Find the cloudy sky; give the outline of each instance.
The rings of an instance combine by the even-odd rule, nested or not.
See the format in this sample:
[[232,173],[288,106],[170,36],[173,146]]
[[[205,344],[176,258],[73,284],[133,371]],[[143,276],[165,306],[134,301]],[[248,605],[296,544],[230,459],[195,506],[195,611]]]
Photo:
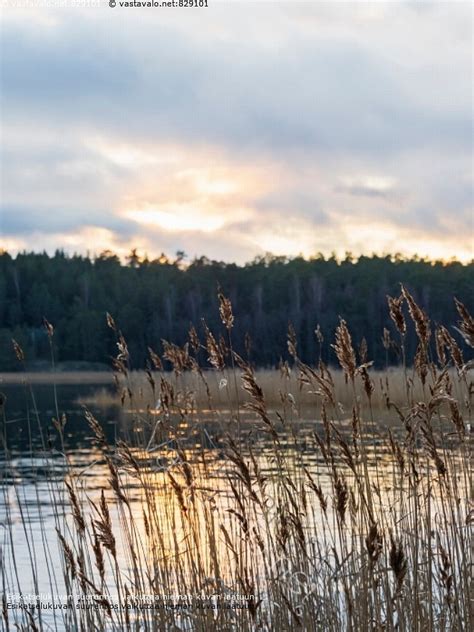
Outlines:
[[392,253],[467,260],[473,258],[472,117],[472,5],[468,3],[225,2],[209,0],[209,9],[129,9],[117,7],[3,9],[1,39],[1,124],[2,128],[0,246],[14,253],[22,249],[98,253],[107,248],[124,255],[134,246],[151,257],[183,250],[191,257],[204,254],[211,258],[242,262],[269,251],[277,254]]

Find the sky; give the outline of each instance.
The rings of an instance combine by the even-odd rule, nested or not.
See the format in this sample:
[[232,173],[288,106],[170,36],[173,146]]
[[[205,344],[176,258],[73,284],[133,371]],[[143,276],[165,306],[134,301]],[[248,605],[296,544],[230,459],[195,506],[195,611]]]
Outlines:
[[474,257],[473,202],[473,43],[471,3],[228,2],[209,0],[209,8],[122,8],[118,6],[15,8],[4,6],[1,17],[0,100],[1,145],[0,198],[0,247],[12,253],[25,250],[98,254],[108,248],[123,257],[134,247],[151,258],[183,250],[190,260],[197,256],[242,263],[269,252],[278,255],[393,254],[468,261]]

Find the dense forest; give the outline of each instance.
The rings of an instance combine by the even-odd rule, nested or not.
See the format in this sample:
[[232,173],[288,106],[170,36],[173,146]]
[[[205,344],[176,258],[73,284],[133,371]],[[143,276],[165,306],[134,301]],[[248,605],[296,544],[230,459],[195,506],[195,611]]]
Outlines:
[[[231,299],[235,317],[232,340],[235,349],[242,354],[248,353],[255,366],[274,367],[287,352],[286,336],[289,322],[294,326],[300,357],[309,363],[319,358],[321,337],[314,334],[318,324],[323,338],[322,355],[325,362],[335,362],[330,345],[340,315],[346,319],[356,346],[365,338],[369,357],[378,366],[397,362],[397,348],[381,338],[385,327],[394,340],[398,339],[388,312],[386,295],[398,296],[402,282],[431,317],[433,324],[442,323],[455,335],[454,326],[458,318],[453,301],[454,295],[473,310],[472,276],[474,264],[446,263],[396,257],[325,258],[321,256],[311,259],[265,256],[242,266],[199,258],[185,265],[182,252],[173,261],[164,256],[154,260],[142,259],[134,249],[125,263],[109,251],[93,258],[57,252],[53,255],[23,252],[15,257],[0,251],[0,371],[18,370],[18,363],[12,350],[12,337],[24,348],[28,368],[41,369],[50,365],[49,340],[43,324],[44,317],[54,326],[54,355],[61,368],[105,368],[116,351],[114,332],[107,327],[106,312],[111,314],[128,342],[133,368],[145,367],[148,346],[160,353],[163,338],[183,345],[187,340],[191,322],[202,333],[204,320],[217,337],[224,331],[219,318],[217,286]],[[414,330],[407,333],[408,356],[412,358],[416,345]],[[245,345],[247,331],[252,343]]]

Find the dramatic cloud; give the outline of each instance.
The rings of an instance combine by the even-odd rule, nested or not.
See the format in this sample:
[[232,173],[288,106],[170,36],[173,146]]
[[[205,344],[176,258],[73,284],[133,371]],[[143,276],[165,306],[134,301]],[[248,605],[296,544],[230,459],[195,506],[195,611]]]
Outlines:
[[4,9],[2,23],[1,121],[3,132],[0,225],[1,246],[15,251],[22,248],[98,252],[108,247],[123,254],[135,246],[152,256],[184,249],[188,254],[243,261],[267,251],[284,254],[399,252],[440,257],[473,257],[471,5],[467,4],[421,3],[214,3],[206,10],[100,8],[23,10]]

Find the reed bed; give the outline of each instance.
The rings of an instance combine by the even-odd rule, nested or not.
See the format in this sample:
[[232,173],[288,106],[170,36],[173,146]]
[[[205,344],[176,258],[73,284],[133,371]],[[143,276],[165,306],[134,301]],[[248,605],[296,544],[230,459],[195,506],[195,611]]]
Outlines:
[[[224,371],[204,369],[205,387],[202,377],[191,371],[187,371],[179,375],[177,390],[182,394],[186,393],[195,407],[201,411],[207,409],[209,402],[209,395],[214,408],[221,410],[229,408],[230,402],[235,406],[249,402],[252,396],[244,390],[226,389],[228,374]],[[279,410],[282,405],[282,394],[288,393],[297,399],[301,417],[319,417],[319,409],[315,407],[315,394],[300,381],[298,372],[281,363],[279,369],[255,369],[254,374],[257,382],[262,390],[267,407],[273,411]],[[120,389],[111,389],[108,385],[97,388],[95,392],[77,398],[77,404],[92,407],[108,407],[120,404],[123,386],[130,387],[134,394],[134,403],[136,408],[145,409],[151,404],[149,386],[149,377],[144,370],[131,371],[126,380],[119,378]],[[371,378],[374,388],[371,400],[372,409],[389,421],[393,416],[386,406],[387,395],[395,405],[402,406],[406,403],[406,379],[412,377],[412,371],[407,373],[400,367],[391,367],[384,370],[371,370]],[[351,412],[354,395],[351,384],[347,382],[343,371],[335,366],[330,368],[334,391],[337,393],[337,402],[342,415],[345,410]],[[410,386],[412,398],[416,401],[421,401],[424,395],[421,381],[414,379]],[[358,379],[355,384],[356,394],[364,406],[364,384]],[[451,367],[448,372],[454,386],[457,387],[456,370]],[[241,383],[243,372],[237,365],[235,372],[238,384]],[[159,383],[162,374],[152,370],[152,377]],[[168,369],[168,377],[174,378]],[[177,381],[172,379],[174,386]]]
[[[111,315],[107,322],[117,335],[117,357],[113,360],[119,399],[132,416],[115,443],[108,442],[100,421],[85,406],[84,413],[90,425],[95,467],[103,483],[94,490],[87,485],[87,471],[65,447],[66,418],[58,411],[54,423],[64,468],[53,472],[56,457],[43,436],[43,453],[50,469],[35,500],[40,504],[46,496],[54,512],[55,534],[32,530],[9,449],[6,417],[3,430],[5,515],[1,548],[3,596],[2,625],[4,630],[190,630],[427,631],[465,631],[473,628],[472,595],[472,538],[471,397],[470,366],[454,337],[460,334],[471,348],[474,342],[474,320],[459,301],[458,334],[440,326],[433,331],[428,317],[404,287],[400,296],[388,301],[404,362],[397,372],[374,373],[366,349],[355,350],[345,321],[340,321],[333,346],[341,371],[334,371],[320,362],[312,367],[300,361],[292,328],[288,334],[289,363],[282,363],[275,393],[275,379],[257,371],[232,349],[233,316],[230,301],[220,292],[221,337],[205,326],[202,340],[193,327],[183,348],[164,341],[161,356],[152,350],[145,378],[131,373],[127,344]],[[63,609],[42,612],[23,593],[24,608],[9,609],[6,595],[21,593],[25,578],[18,572],[12,529],[22,529],[30,550],[30,581],[36,592],[70,595]],[[50,546],[59,548],[62,567],[49,569],[50,586],[38,585],[38,550],[48,559]],[[404,338],[409,319],[415,325],[420,345],[412,362],[404,356]],[[213,372],[202,370],[202,359],[210,362]],[[163,370],[164,359],[172,364],[172,374]],[[380,422],[387,416],[394,420],[389,427]]]

